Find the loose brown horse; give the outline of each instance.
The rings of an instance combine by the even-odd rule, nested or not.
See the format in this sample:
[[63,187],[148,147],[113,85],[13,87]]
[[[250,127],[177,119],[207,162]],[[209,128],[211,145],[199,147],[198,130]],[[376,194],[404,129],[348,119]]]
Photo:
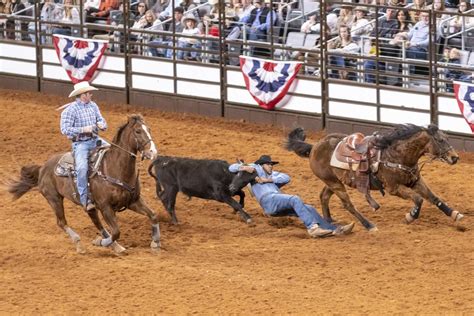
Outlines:
[[[448,216],[458,222],[464,215],[450,208],[435,195],[428,187],[420,173],[419,159],[425,154],[452,165],[458,161],[459,156],[449,143],[445,134],[439,130],[437,126],[431,125],[426,128],[410,124],[398,125],[386,132],[376,134],[372,140],[375,147],[381,149],[378,170],[373,174],[382,184],[384,189],[390,194],[413,201],[414,206],[410,212],[406,214],[406,220],[409,224],[419,217],[423,199],[430,201]],[[305,135],[303,129],[297,128],[288,135],[286,148],[302,157],[310,157],[310,166],[314,174],[324,182],[325,186],[320,194],[321,205],[324,217],[328,220],[332,221],[329,208],[329,201],[332,195],[336,194],[342,202],[344,207],[359,220],[367,230],[377,230],[376,226],[359,213],[352,203],[344,185],[355,187],[354,171],[345,170],[331,166],[330,162],[334,151],[339,142],[348,135],[336,133],[330,134],[323,138],[314,146],[305,142]],[[375,187],[371,182],[370,189],[374,191]]]
[[[116,242],[119,238],[120,232],[115,213],[127,208],[140,214],[148,216],[152,225],[152,240],[151,245],[152,249],[160,249],[160,232],[157,216],[146,204],[140,196],[140,188],[136,163],[138,151],[142,154],[142,158],[152,159],[157,153],[156,148],[151,136],[150,132],[141,115],[132,115],[124,125],[120,127],[112,142],[111,147],[105,154],[98,172],[89,179],[89,190],[97,208],[101,211],[103,218],[111,230],[110,234],[102,225],[96,209],[89,211],[88,215],[102,236],[93,241],[94,245],[106,247],[110,246],[115,252],[119,253],[126,250]],[[80,206],[72,178],[56,176],[54,169],[63,154],[52,156],[43,166],[35,165],[21,167],[21,179],[9,182],[8,190],[16,200],[33,188],[37,186],[55,212],[58,226],[65,231],[76,245],[76,250],[80,253],[86,252],[81,244],[79,235],[68,226],[64,211],[63,198],[69,199]]]

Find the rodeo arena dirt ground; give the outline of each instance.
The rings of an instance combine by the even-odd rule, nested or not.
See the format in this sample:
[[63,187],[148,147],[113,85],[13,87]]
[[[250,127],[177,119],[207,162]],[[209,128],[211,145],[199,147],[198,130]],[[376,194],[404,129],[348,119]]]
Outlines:
[[[139,170],[143,197],[159,215],[163,249],[157,253],[150,251],[150,225],[148,219],[130,211],[118,213],[121,231],[120,242],[127,250],[127,255],[116,256],[109,248],[97,248],[90,243],[98,234],[87,214],[69,201],[65,203],[67,219],[71,227],[80,234],[87,251],[83,256],[76,253],[73,243],[57,225],[53,211],[38,191],[31,191],[14,203],[4,188],[0,194],[0,313],[85,314],[111,313],[146,314],[362,314],[474,314],[474,207],[472,202],[474,189],[474,153],[460,152],[461,161],[452,167],[437,161],[426,165],[421,172],[430,186],[449,206],[464,213],[465,217],[458,226],[435,207],[425,202],[419,219],[410,226],[402,222],[412,203],[391,196],[374,195],[382,207],[376,212],[371,211],[362,195],[355,190],[349,190],[355,204],[378,228],[379,232],[369,233],[357,221],[352,235],[312,240],[297,218],[267,218],[255,200],[247,193],[246,209],[256,222],[255,226],[247,226],[226,204],[178,195],[177,212],[181,224],[174,226],[155,193],[154,181],[147,173],[148,161],[143,162]],[[161,155],[221,159],[232,162],[239,157],[253,162],[263,153],[281,162],[276,169],[288,173],[293,181],[285,187],[285,192],[299,195],[320,210],[319,193],[323,185],[310,170],[308,161],[282,148],[282,144],[289,131],[273,127],[180,114],[163,113],[150,109],[98,102],[110,128],[103,135],[110,139],[129,114],[141,112],[150,128]],[[59,131],[60,112],[54,109],[68,101],[63,98],[41,94],[0,90],[0,179],[5,180],[17,176],[21,167],[28,164],[43,164],[50,156],[70,149],[70,143]],[[331,202],[333,216],[340,224],[355,221],[336,197]],[[315,143],[322,133],[310,133],[309,141]]]

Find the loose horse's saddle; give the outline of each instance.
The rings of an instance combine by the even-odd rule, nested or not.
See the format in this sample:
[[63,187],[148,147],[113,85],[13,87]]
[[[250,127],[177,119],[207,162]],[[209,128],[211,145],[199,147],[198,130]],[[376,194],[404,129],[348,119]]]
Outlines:
[[336,147],[331,158],[330,165],[334,167],[349,170],[366,172],[369,166],[364,166],[365,163],[369,162],[371,171],[375,173],[378,169],[378,163],[380,156],[380,151],[378,148],[374,147],[372,143],[374,136],[365,136],[361,133],[354,133],[342,139]]
[[[54,169],[55,175],[62,177],[76,177],[76,174],[74,164],[74,158],[71,152],[67,152],[60,158]],[[93,172],[89,172],[89,177],[92,177],[97,171],[100,165],[105,153],[107,152],[110,147],[108,146],[104,146],[96,149],[91,153],[89,161],[89,169]]]

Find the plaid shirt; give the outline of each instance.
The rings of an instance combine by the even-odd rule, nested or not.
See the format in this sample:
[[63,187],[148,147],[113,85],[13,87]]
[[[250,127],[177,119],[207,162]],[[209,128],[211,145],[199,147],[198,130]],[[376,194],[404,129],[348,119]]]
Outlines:
[[96,124],[100,122],[102,124],[107,128],[107,125],[105,120],[102,116],[96,102],[82,103],[78,97],[76,101],[71,103],[61,114],[61,118],[60,125],[61,133],[65,135],[70,139],[77,138],[77,140],[86,140],[91,137],[83,136],[79,138],[79,134],[83,133],[83,128],[90,125],[96,126]]

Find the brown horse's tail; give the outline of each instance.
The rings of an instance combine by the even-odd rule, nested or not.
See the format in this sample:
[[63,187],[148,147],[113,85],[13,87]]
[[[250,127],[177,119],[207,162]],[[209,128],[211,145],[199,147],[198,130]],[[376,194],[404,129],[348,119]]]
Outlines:
[[312,145],[305,142],[306,135],[305,134],[303,128],[299,127],[289,133],[288,137],[284,145],[285,149],[290,151],[294,151],[298,156],[308,158],[312,149]]
[[25,166],[21,168],[20,176],[20,180],[13,180],[7,184],[7,191],[13,195],[13,200],[18,199],[30,190],[38,185],[39,173],[41,166],[37,165],[28,165],[30,166]]

